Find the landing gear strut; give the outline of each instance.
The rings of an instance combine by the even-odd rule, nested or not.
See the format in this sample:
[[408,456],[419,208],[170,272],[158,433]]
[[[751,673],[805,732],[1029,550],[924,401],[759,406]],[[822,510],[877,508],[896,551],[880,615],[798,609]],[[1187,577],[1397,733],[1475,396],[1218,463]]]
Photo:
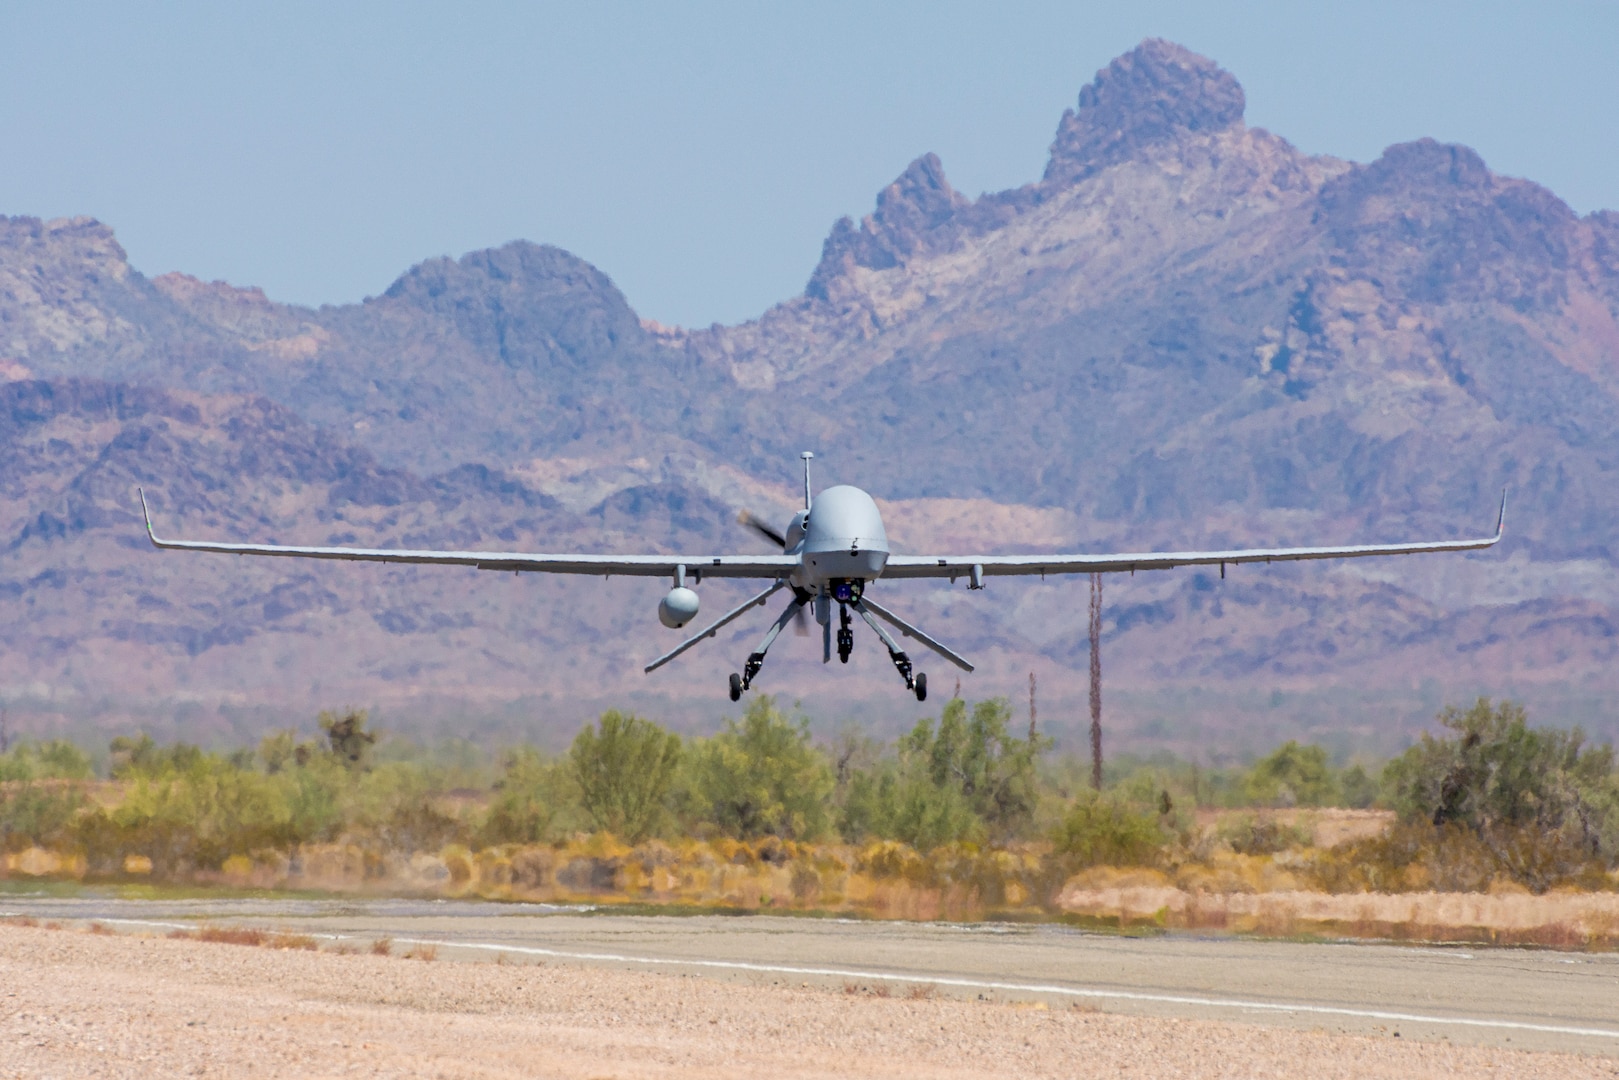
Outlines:
[[[876,603],[865,601],[858,582],[840,582],[830,595],[824,589],[814,593],[794,586],[794,597],[744,663],[744,672],[729,675],[728,694],[733,703],[741,699],[761,670],[769,649],[786,625],[800,615],[806,605],[814,604],[816,620],[823,626],[823,662],[830,662],[833,633],[830,605],[835,599],[840,607],[836,639],[840,661],[847,664],[853,648],[852,620],[848,609],[853,608],[877,635],[909,691],[921,702],[928,698],[927,674],[915,670],[911,659],[879,621],[879,617],[969,673],[973,665],[916,627]],[[707,637],[752,607],[763,603],[777,591],[789,586],[783,580],[681,644],[678,648],[647,667],[651,671]]]
[[913,677],[913,665],[906,653],[900,649],[892,637],[876,619],[862,600],[857,599],[852,603],[856,610],[874,631],[888,650],[890,658],[909,690],[913,691],[919,701],[925,701],[927,693],[926,673],[916,673]]
[[743,693],[750,688],[751,683],[761,670],[766,654],[782,630],[813,597],[806,591],[794,588],[795,598],[782,613],[766,634],[755,651],[750,654],[740,675],[733,673],[729,680],[729,692],[732,702],[738,701]]

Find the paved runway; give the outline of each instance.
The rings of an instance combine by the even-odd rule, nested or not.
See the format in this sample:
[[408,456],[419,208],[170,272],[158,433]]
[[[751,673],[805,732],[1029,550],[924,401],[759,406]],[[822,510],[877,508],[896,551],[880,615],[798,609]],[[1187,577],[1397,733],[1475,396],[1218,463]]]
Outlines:
[[544,905],[422,900],[300,899],[129,900],[87,892],[68,897],[0,893],[0,914],[103,924],[132,933],[207,922],[285,929],[358,944],[389,936],[399,950],[421,942],[438,945],[440,959],[584,964],[667,971],[754,983],[786,982],[888,989],[898,994],[929,984],[941,993],[1135,1014],[1241,1020],[1274,1025],[1514,1047],[1592,1052],[1619,1057],[1619,956],[1534,950],[1298,943],[1180,935],[1125,937],[1081,932],[1058,926],[927,924],[768,916],[631,916]]

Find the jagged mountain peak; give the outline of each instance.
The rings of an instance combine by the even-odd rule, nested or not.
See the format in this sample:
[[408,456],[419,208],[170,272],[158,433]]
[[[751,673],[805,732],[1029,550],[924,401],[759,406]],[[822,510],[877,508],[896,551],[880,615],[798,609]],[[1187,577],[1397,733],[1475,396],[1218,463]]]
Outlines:
[[806,296],[827,300],[832,279],[846,274],[855,265],[879,270],[899,265],[905,258],[920,251],[933,249],[940,243],[940,230],[960,211],[972,204],[947,181],[940,158],[929,152],[913,161],[904,172],[878,194],[875,213],[864,218],[858,226],[848,216],[837,221],[824,244],[821,259],[806,289]]
[[0,214],[0,235],[9,245],[30,241],[49,241],[104,253],[120,262],[127,261],[125,252],[117,242],[112,227],[91,216],[78,216],[43,220],[37,217],[22,215],[8,217]]
[[[1212,61],[1171,42],[1151,38],[1105,67],[1080,93],[1077,108],[1063,113],[1042,180],[972,201],[952,189],[936,154],[923,154],[878,195],[875,212],[858,221],[841,218],[829,234],[804,295],[814,301],[838,301],[855,267],[881,271],[906,264],[916,257],[955,251],[964,235],[993,232],[1104,169],[1140,158],[1153,147],[1185,137],[1216,134],[1241,125],[1246,98],[1236,79]],[[1308,178],[1294,177],[1301,157],[1280,140],[1259,134],[1284,152],[1278,156],[1271,147],[1257,156],[1274,158],[1266,168],[1256,161],[1253,171],[1290,174],[1267,176],[1265,182],[1297,187],[1310,186]]]
[[1176,44],[1159,39],[1148,39],[1135,49],[1115,59],[1080,91],[1077,109],[1067,111],[1060,122],[1044,177],[1046,183],[1061,183],[1082,177],[1098,168],[1127,158],[1145,146],[1169,140],[1182,134],[1220,131],[1242,121],[1246,96],[1237,80],[1213,61]]

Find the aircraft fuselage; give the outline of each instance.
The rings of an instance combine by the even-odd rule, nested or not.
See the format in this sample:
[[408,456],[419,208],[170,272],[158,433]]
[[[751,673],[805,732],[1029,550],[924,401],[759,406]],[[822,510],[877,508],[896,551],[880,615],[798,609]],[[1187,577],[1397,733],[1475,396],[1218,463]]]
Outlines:
[[855,486],[841,485],[827,488],[814,497],[812,507],[796,515],[787,532],[788,554],[800,557],[800,567],[789,577],[793,585],[808,592],[833,595],[846,600],[849,596],[836,596],[840,585],[870,581],[881,576],[891,552],[880,512],[871,495]]

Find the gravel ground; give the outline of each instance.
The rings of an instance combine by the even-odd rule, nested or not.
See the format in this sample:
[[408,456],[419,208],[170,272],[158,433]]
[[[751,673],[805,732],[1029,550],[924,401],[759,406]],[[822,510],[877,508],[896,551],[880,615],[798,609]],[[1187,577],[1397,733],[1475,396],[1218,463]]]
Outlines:
[[0,1077],[249,1076],[355,1076],[639,1078],[734,1077],[1456,1077],[1619,1077],[1614,1059],[1460,1046],[1272,1028],[1236,1023],[1132,1017],[981,1002],[891,997],[775,984],[739,985],[683,976],[530,964],[451,964],[393,957],[271,950],[237,945],[0,925]]

